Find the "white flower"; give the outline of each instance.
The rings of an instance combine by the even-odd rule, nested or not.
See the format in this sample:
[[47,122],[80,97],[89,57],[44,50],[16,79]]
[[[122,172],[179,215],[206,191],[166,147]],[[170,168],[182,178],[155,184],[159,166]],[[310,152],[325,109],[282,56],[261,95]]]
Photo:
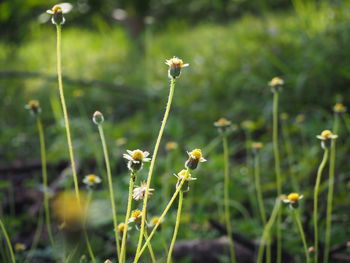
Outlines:
[[147,157],[149,156],[149,152],[145,151],[142,151],[138,149],[133,151],[127,150],[127,153],[129,154],[123,154],[123,158],[127,159],[129,162],[128,161],[128,166],[129,170],[133,171],[137,171],[141,169],[144,162],[148,162],[152,159]]
[[101,183],[101,178],[94,174],[89,174],[84,177],[83,182],[84,183],[89,186],[93,186],[97,184]]

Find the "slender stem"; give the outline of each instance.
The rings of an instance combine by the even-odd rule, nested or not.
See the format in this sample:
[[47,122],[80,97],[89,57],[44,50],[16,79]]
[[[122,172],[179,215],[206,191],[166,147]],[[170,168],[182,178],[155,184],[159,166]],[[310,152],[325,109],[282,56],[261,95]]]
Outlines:
[[135,255],[134,263],[137,263],[143,252],[155,233],[157,229],[163,220],[167,213],[171,207],[176,198],[180,191],[183,185],[187,179],[190,173],[190,171],[191,170],[187,169],[187,172],[179,186],[177,188],[169,202],[161,215],[157,223],[154,227],[148,238],[145,243],[142,247],[139,253]]
[[318,200],[319,188],[321,180],[323,170],[327,162],[328,156],[328,148],[325,148],[323,158],[317,172],[317,176],[314,191],[314,209],[313,214],[314,234],[314,248],[315,258],[314,263],[318,263]]
[[[156,261],[153,249],[151,243],[147,243],[149,244],[147,246],[151,257],[152,263],[156,263]],[[144,234],[145,239],[147,240],[148,236],[147,231],[145,231]]]
[[119,258],[119,262],[121,263],[125,262],[126,246],[126,240],[128,229],[128,225],[131,211],[132,203],[132,197],[134,185],[134,183],[136,179],[136,174],[135,172],[131,172],[129,185],[129,189],[128,200],[127,209],[125,217],[125,227],[123,232],[121,248],[121,253]]
[[117,218],[117,210],[115,204],[115,197],[114,193],[112,180],[111,169],[108,152],[103,129],[102,125],[98,125],[98,128],[101,140],[104,156],[107,173],[108,182],[109,188],[109,192],[111,205],[113,218],[113,222],[115,238],[117,253],[117,257],[121,256],[120,255],[120,248],[119,239],[117,231],[117,225],[118,227]]
[[180,223],[182,209],[183,197],[183,191],[180,191],[179,196],[178,208],[177,213],[176,221],[175,226],[171,243],[169,249],[167,259],[167,263],[171,263],[173,249],[174,249],[175,244],[177,236]]
[[[75,190],[76,197],[78,204],[80,210],[81,208],[81,203],[79,189],[78,180],[75,162],[72,142],[68,114],[65,99],[62,81],[62,77],[61,54],[61,25],[56,25],[57,33],[57,65],[58,85],[59,91],[62,108],[64,117],[66,132],[67,141],[69,153],[71,164],[73,178]],[[90,243],[87,234],[84,233],[86,242],[92,261],[95,262],[95,259],[92,252]],[[85,233],[87,232],[84,230]],[[85,226],[82,227],[85,228]]]
[[16,262],[12,246],[11,242],[5,227],[1,219],[0,220],[0,227],[2,231],[5,238],[6,242],[8,246],[8,249],[10,253],[12,263],[15,263]]
[[233,263],[237,262],[236,261],[234,246],[234,242],[232,237],[232,233],[231,220],[229,202],[230,204],[229,189],[230,182],[229,169],[229,157],[228,148],[227,135],[223,134],[223,144],[224,162],[225,166],[224,167],[224,198],[225,216],[225,220],[227,232],[227,235],[229,239],[229,246],[231,262]]
[[[280,157],[279,152],[278,129],[278,108],[279,94],[276,90],[273,94],[273,144],[275,164],[276,182],[277,189],[277,193],[278,197],[281,196],[282,192],[282,180],[281,176]],[[276,222],[277,232],[277,263],[282,263],[282,238],[281,225],[282,217],[281,210],[279,210],[277,218],[277,224]]]
[[139,253],[141,248],[143,237],[143,233],[145,228],[145,224],[147,212],[148,193],[149,191],[151,181],[157,155],[161,140],[166,124],[169,114],[173,97],[175,88],[175,78],[171,78],[170,90],[166,108],[164,116],[162,122],[154,149],[152,159],[150,165],[147,181],[147,186],[144,199],[142,211],[142,216],[141,227],[135,258],[136,260],[136,257]]
[[278,215],[280,208],[280,202],[281,204],[280,198],[277,198],[275,205],[269,220],[268,221],[264,228],[264,229],[258,252],[257,263],[262,263],[263,261],[263,255],[264,247],[270,236],[271,229]]
[[[96,260],[93,252],[92,247],[90,243],[86,227],[86,221],[87,217],[85,217],[83,223],[83,232],[85,240],[89,255],[90,255],[92,262],[96,263]],[[88,215],[88,209],[91,203],[92,197],[92,193],[93,193],[91,189],[89,189],[88,194],[86,208],[86,210],[84,214]]]
[[38,217],[38,222],[37,227],[35,231],[31,246],[26,258],[24,262],[25,263],[31,262],[35,250],[36,250],[39,240],[42,231],[43,223],[43,210],[41,207]]
[[[336,140],[333,139],[331,142],[330,156],[329,169],[329,180],[328,182],[329,186],[327,200],[326,224],[325,237],[325,245],[323,261],[324,263],[328,263],[329,259],[329,254],[331,239],[332,217],[333,196],[334,192],[334,184],[335,168],[336,146]],[[339,119],[338,114],[335,114],[335,117],[333,127],[333,133],[337,134],[338,133],[339,125]]]
[[293,208],[293,213],[300,235],[302,241],[305,254],[306,258],[306,262],[309,263],[310,261],[309,255],[308,248],[306,240],[305,235],[301,222],[300,215],[298,210]]
[[37,120],[37,126],[39,135],[40,145],[41,157],[42,171],[42,175],[44,190],[44,202],[45,218],[48,234],[52,247],[54,246],[54,241],[52,233],[50,216],[49,201],[48,185],[47,172],[46,150],[45,144],[45,140],[44,131],[41,119],[38,115]]
[[[254,155],[254,169],[255,181],[256,191],[258,203],[261,219],[263,226],[267,225],[266,224],[266,212],[263,200],[262,189],[261,191],[260,174],[260,161],[258,149],[257,151]],[[266,256],[266,262],[269,263],[271,262],[271,247],[267,245]]]

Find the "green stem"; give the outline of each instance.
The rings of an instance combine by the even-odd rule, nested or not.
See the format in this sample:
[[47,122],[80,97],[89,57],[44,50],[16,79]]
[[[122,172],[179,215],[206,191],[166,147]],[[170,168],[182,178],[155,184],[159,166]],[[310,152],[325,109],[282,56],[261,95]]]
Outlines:
[[[80,210],[81,208],[81,203],[79,189],[78,180],[75,162],[72,142],[68,114],[65,99],[62,80],[62,76],[61,55],[61,25],[56,25],[57,33],[57,65],[58,85],[59,91],[65,123],[66,133],[68,147],[71,164],[73,178],[75,190],[76,197],[78,204]],[[95,263],[95,259],[93,254],[89,240],[85,229],[83,230],[87,247],[89,249],[89,253],[93,262]]]
[[[156,261],[153,249],[151,243],[148,243],[148,249],[151,257],[152,263],[156,263]],[[147,240],[148,236],[147,231],[145,231],[144,234],[145,239]]]
[[98,125],[98,128],[101,140],[104,156],[107,173],[108,182],[109,188],[109,192],[111,205],[113,218],[113,222],[115,239],[116,244],[117,256],[118,258],[120,255],[120,248],[119,239],[117,231],[118,227],[117,218],[117,210],[115,204],[115,197],[113,187],[111,171],[109,157],[103,129],[102,125]]
[[[266,214],[261,187],[260,176],[260,163],[259,152],[254,153],[254,169],[255,181],[256,191],[258,203],[261,219],[263,226],[267,225],[266,224]],[[269,245],[266,250],[266,262],[269,263],[271,262],[271,248]]]
[[134,185],[134,183],[136,179],[136,174],[135,172],[131,172],[129,186],[129,191],[128,198],[127,209],[125,217],[125,227],[123,232],[121,248],[121,252],[120,256],[119,261],[121,263],[125,262],[126,246],[126,240],[128,229],[128,225],[131,212],[132,202],[132,197]]
[[273,225],[276,220],[276,217],[278,217],[278,215],[280,208],[280,204],[281,202],[279,196],[276,201],[275,205],[269,220],[268,221],[264,228],[264,229],[258,252],[257,263],[262,263],[263,261],[263,255],[264,247],[270,236],[271,229]]
[[156,233],[156,231],[159,226],[164,219],[167,213],[171,207],[177,196],[181,190],[182,187],[185,182],[190,174],[190,170],[188,169],[187,168],[187,172],[180,184],[177,188],[169,202],[161,215],[157,223],[154,227],[148,238],[145,242],[145,243],[142,247],[139,253],[135,255],[134,263],[137,263],[143,252],[155,233]]
[[175,244],[177,236],[180,223],[181,217],[182,208],[183,200],[183,191],[180,191],[179,196],[179,200],[177,214],[175,226],[173,235],[171,243],[169,249],[167,259],[167,263],[171,263],[173,249],[174,249]]
[[154,168],[157,155],[161,140],[166,124],[169,114],[173,97],[175,88],[175,78],[171,78],[170,90],[166,108],[164,116],[162,122],[154,149],[152,159],[150,165],[147,181],[147,186],[144,199],[142,211],[142,216],[141,227],[135,258],[135,260],[140,251],[144,234],[145,224],[147,212],[148,194],[151,182],[153,171]]
[[298,210],[293,208],[293,213],[300,235],[302,241],[305,254],[306,258],[306,262],[309,263],[310,261],[309,255],[308,248],[306,240],[305,235],[301,222],[300,215]]
[[41,157],[42,171],[42,175],[44,190],[44,201],[45,219],[49,238],[52,248],[54,245],[54,241],[52,233],[50,216],[49,201],[48,185],[47,172],[46,150],[45,144],[45,140],[44,131],[41,119],[38,115],[37,120],[37,126],[39,135],[40,145]]
[[223,134],[223,143],[224,161],[225,165],[224,168],[224,198],[225,216],[225,220],[227,232],[227,235],[229,239],[229,246],[231,262],[233,263],[237,262],[236,261],[234,246],[234,242],[232,236],[231,218],[230,213],[230,209],[229,202],[230,204],[229,189],[230,182],[229,169],[229,158],[228,147],[227,136]]
[[41,207],[39,214],[38,222],[37,227],[35,231],[31,246],[26,258],[24,262],[25,263],[31,262],[35,250],[36,250],[40,237],[40,235],[42,231],[43,223],[43,214],[42,209]]
[[313,214],[314,234],[314,248],[315,258],[314,263],[318,263],[318,200],[319,188],[321,180],[323,170],[326,165],[328,157],[328,148],[325,148],[323,158],[321,163],[318,169],[314,191],[314,209]]
[[[276,182],[277,189],[277,193],[278,197],[280,197],[282,193],[282,180],[281,176],[280,157],[279,152],[278,129],[278,108],[279,94],[276,90],[273,94],[273,144],[275,164]],[[282,263],[282,236],[281,227],[282,217],[281,210],[279,210],[277,218],[276,229],[277,227],[277,263]]]
[[[329,259],[329,253],[331,240],[332,216],[333,197],[334,191],[334,184],[335,168],[336,146],[336,140],[333,139],[331,142],[330,158],[329,169],[329,180],[328,182],[329,186],[327,200],[326,224],[325,237],[325,247],[323,261],[324,263],[328,263]],[[338,114],[335,114],[335,116],[333,128],[333,133],[336,134],[338,133],[339,125],[339,119]]]
[[11,258],[12,263],[16,263],[16,262],[12,246],[11,242],[5,227],[1,219],[0,220],[0,227],[2,231],[6,241]]

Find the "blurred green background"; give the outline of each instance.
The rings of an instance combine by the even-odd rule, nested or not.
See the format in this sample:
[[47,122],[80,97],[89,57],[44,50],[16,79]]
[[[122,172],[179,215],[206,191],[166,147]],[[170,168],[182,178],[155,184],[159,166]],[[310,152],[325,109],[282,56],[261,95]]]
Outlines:
[[[190,192],[184,209],[188,223],[180,231],[179,239],[211,238],[219,236],[215,230],[208,231],[208,218],[214,218],[223,223],[222,213],[216,209],[222,204],[222,178],[223,164],[220,139],[212,123],[220,117],[226,117],[239,126],[230,138],[231,156],[233,165],[232,206],[236,230],[243,233],[252,240],[258,237],[261,230],[257,214],[252,178],[247,137],[264,142],[266,146],[262,153],[262,172],[265,195],[269,213],[275,196],[271,132],[272,95],[266,83],[277,75],[285,80],[285,86],[281,95],[280,111],[288,113],[289,117],[283,120],[284,129],[281,146],[286,192],[293,190],[288,176],[295,175],[300,189],[306,196],[306,204],[311,205],[315,171],[321,156],[321,150],[315,136],[323,130],[332,128],[333,116],[332,107],[338,101],[350,106],[350,1],[258,0],[196,0],[131,0],[82,0],[71,2],[73,9],[66,17],[62,35],[63,43],[62,57],[64,86],[71,122],[80,178],[86,173],[96,173],[105,178],[102,153],[97,131],[91,120],[94,110],[104,113],[106,134],[112,159],[120,212],[125,210],[128,178],[123,152],[137,148],[152,151],[163,113],[169,89],[165,60],[177,55],[191,66],[184,69],[177,83],[172,109],[159,155],[154,184],[156,191],[150,205],[151,214],[160,213],[164,201],[170,194],[176,181],[172,174],[182,169],[187,150],[202,148],[208,160],[196,174],[198,178]],[[23,108],[29,99],[36,99],[40,101],[45,129],[51,184],[62,172],[62,164],[68,157],[56,77],[56,31],[45,11],[59,2],[38,0],[6,0],[0,2],[0,128],[0,153],[2,214],[7,216],[10,231],[16,241],[30,244],[31,231],[37,220],[28,216],[35,200],[19,199],[16,193],[24,189],[39,190],[40,169],[28,168],[39,162],[40,154],[35,119]],[[350,120],[346,112],[341,124],[336,193],[337,224],[334,228],[334,244],[343,242],[350,236],[349,217],[348,188],[346,184],[350,178],[348,165]],[[97,215],[104,206],[108,212],[107,184],[96,191]],[[292,251],[299,251],[299,240],[292,240],[296,232],[287,228],[292,222],[287,218],[285,224],[287,244]],[[104,247],[101,239],[95,234],[96,250],[101,253],[101,259],[113,252],[113,246]],[[95,216],[95,223],[110,235],[111,217],[101,219]],[[176,141],[179,147],[173,151],[164,150],[166,141]],[[239,125],[246,120],[253,120],[253,128],[246,130]],[[288,147],[292,147],[291,161],[287,159]],[[145,179],[147,168],[140,173]],[[175,214],[168,217],[171,223]],[[155,249],[162,251],[161,244]],[[71,181],[62,183],[67,186]]]

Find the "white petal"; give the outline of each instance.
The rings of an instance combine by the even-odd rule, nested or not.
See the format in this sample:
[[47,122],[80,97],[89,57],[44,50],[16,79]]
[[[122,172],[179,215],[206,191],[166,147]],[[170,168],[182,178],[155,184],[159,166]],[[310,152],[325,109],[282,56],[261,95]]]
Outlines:
[[129,155],[132,155],[133,153],[134,152],[130,150],[126,150]]
[[65,14],[68,13],[72,10],[73,6],[72,4],[68,3],[61,3],[58,5],[62,8],[62,12]]
[[188,67],[190,65],[187,63],[182,66],[184,67]]
[[148,151],[144,151],[146,152],[143,152],[144,156],[145,157],[149,156],[150,153]]
[[144,157],[143,162],[148,162],[152,159],[150,158],[145,158]]

